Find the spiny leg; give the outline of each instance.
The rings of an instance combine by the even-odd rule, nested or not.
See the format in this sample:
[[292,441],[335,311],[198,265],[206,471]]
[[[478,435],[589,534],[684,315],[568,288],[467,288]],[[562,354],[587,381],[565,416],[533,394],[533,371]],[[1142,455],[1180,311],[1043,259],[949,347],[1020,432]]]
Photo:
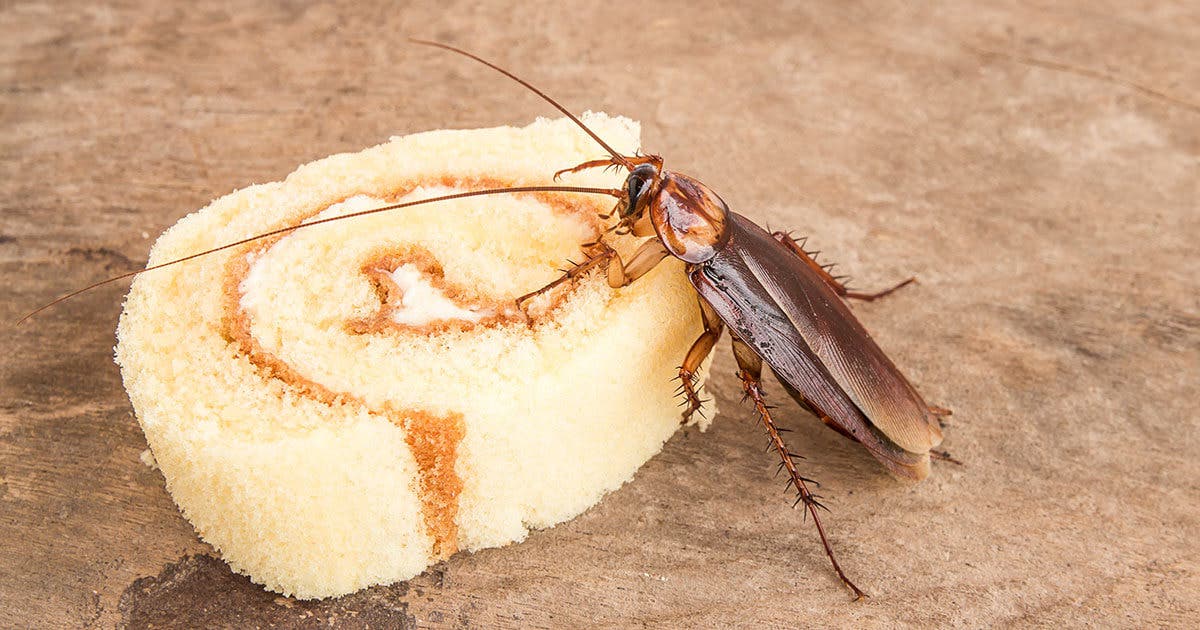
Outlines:
[[861,292],[849,290],[841,281],[842,276],[834,277],[830,272],[834,264],[822,265],[818,263],[815,256],[820,252],[809,252],[802,248],[802,243],[792,238],[790,234],[780,231],[776,231],[771,234],[777,240],[786,246],[799,256],[840,296],[869,302],[887,295],[916,281],[916,277],[911,277],[889,288],[876,292]]
[[906,279],[889,288],[874,292],[862,292],[850,290],[841,285],[844,292],[840,294],[847,298],[856,299],[869,302],[881,298],[894,292],[899,289],[916,282],[916,276]]
[[573,281],[585,273],[617,255],[616,251],[606,244],[601,242],[595,245],[596,253],[590,255],[588,259],[566,271],[562,276],[540,288],[516,298],[515,302],[518,308],[523,308],[523,304],[529,300],[551,290],[567,281]]
[[603,167],[608,168],[622,166],[613,158],[601,159],[586,161],[576,166],[569,168],[556,171],[553,176],[554,181],[558,181],[563,174],[573,173],[593,168]]
[[927,408],[930,414],[934,416],[938,423],[940,428],[945,429],[947,426],[946,418],[953,415],[953,411],[947,408],[935,405],[927,405]]
[[655,238],[642,243],[630,258],[629,262],[624,263],[619,254],[614,254],[607,267],[607,279],[610,287],[617,288],[627,286],[647,273],[652,269],[668,255],[668,251],[659,239]]
[[718,314],[701,298],[699,304],[704,330],[689,349],[679,369],[678,378],[681,383],[680,389],[685,398],[686,407],[682,414],[681,424],[686,424],[694,413],[700,411],[704,401],[700,399],[696,390],[696,377],[701,365],[710,353],[723,331],[724,325]]
[[[627,165],[613,157],[594,160],[586,161],[576,166],[557,171],[552,178],[556,181],[564,174],[573,173],[593,168],[606,167],[623,167]],[[631,168],[646,163],[651,163],[661,165],[662,161],[661,157],[652,155],[636,155],[634,156],[623,156],[623,159],[629,164]]]
[[952,456],[949,452],[942,450],[930,450],[930,457],[935,460],[948,462],[960,466],[964,466],[963,462]]
[[806,483],[811,481],[801,476],[796,467],[795,462],[796,455],[792,454],[780,436],[780,431],[775,425],[770,414],[770,407],[766,405],[761,384],[761,373],[762,361],[752,348],[734,336],[733,341],[733,349],[739,368],[739,376],[742,382],[745,397],[752,400],[771,441],[771,445],[781,457],[783,468],[787,470],[791,481],[799,496],[796,505],[803,503],[808,514],[812,516],[826,553],[835,571],[844,584],[853,591],[856,600],[867,595],[851,582],[839,565],[819,517],[818,508],[828,509],[818,502],[818,497],[809,490]]
[[606,266],[606,275],[609,285],[614,288],[624,287],[638,279],[653,268],[669,254],[659,239],[651,239],[641,244],[631,257],[629,263],[623,263],[620,255],[610,246],[602,241],[585,244],[584,248],[590,252],[588,259],[565,272],[563,276],[537,290],[517,298],[516,302],[519,308],[525,302],[566,282],[575,280],[588,271],[599,266]]

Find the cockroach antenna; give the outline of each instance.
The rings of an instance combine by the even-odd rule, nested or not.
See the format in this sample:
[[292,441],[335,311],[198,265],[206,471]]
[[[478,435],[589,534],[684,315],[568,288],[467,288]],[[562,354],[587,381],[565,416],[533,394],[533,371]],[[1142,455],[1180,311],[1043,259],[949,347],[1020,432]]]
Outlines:
[[121,274],[94,283],[66,294],[22,316],[14,325],[20,325],[39,313],[83,293],[120,280],[133,277],[145,272],[163,268],[263,239],[326,223],[441,201],[488,195],[516,193],[549,192],[570,192],[590,194],[603,194],[621,198],[623,191],[616,189],[597,188],[551,185],[553,186],[531,186],[477,190],[394,204],[306,222],[266,232],[142,269]]
[[462,55],[486,66],[508,77],[533,92],[560,111],[582,129],[612,156],[613,162],[622,166],[629,170],[633,169],[634,165],[628,158],[616,151],[578,118],[558,102],[534,86],[507,70],[480,57],[459,48],[439,42],[414,38],[410,38],[410,42],[442,49]]

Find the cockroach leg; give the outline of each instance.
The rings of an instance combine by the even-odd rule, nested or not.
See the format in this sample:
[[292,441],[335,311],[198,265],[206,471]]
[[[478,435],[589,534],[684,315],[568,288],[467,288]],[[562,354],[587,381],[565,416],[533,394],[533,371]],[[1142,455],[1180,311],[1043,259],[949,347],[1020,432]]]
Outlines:
[[596,241],[585,244],[581,247],[589,257],[583,262],[576,264],[559,278],[535,291],[522,295],[516,299],[517,307],[523,310],[524,303],[567,282],[575,280],[597,266],[605,268],[608,284],[614,288],[624,287],[635,281],[648,272],[669,254],[659,239],[652,239],[641,244],[632,256],[629,263],[623,263],[619,254],[610,246],[602,241]]
[[523,310],[523,304],[529,300],[537,296],[549,291],[566,282],[573,281],[585,273],[617,255],[616,251],[604,243],[599,243],[593,248],[598,252],[590,255],[588,259],[566,271],[561,277],[536,290],[518,297],[515,301],[518,308]]
[[805,263],[817,273],[819,277],[839,295],[845,298],[856,299],[866,301],[874,301],[916,281],[916,277],[911,277],[887,289],[876,292],[862,292],[850,290],[846,286],[830,273],[833,265],[822,265],[818,263],[815,257],[816,252],[808,252],[788,233],[780,231],[772,232],[773,237],[803,259]]
[[576,166],[570,168],[559,170],[554,173],[553,178],[556,182],[564,174],[574,173],[592,168],[605,167],[609,167],[615,165],[621,165],[612,158],[606,158],[604,159],[592,160],[584,162]]
[[620,161],[615,157],[587,161],[575,166],[567,169],[563,169],[556,172],[553,177],[556,181],[564,174],[573,173],[592,168],[607,167],[626,167],[631,169],[641,164],[650,163],[660,167],[662,163],[662,157],[654,155],[636,155],[634,156],[623,156]]
[[799,496],[796,505],[803,503],[806,511],[812,516],[826,553],[835,571],[844,584],[854,593],[856,600],[866,597],[865,593],[849,580],[840,566],[836,558],[819,517],[818,509],[827,509],[818,501],[819,497],[809,490],[805,478],[800,475],[795,464],[796,455],[791,452],[783,441],[780,434],[781,430],[775,425],[771,417],[770,408],[765,402],[760,378],[761,374],[762,360],[749,345],[734,336],[733,348],[746,398],[752,400],[770,439],[771,445],[781,458],[783,468],[787,470],[790,477],[790,483],[796,490]]
[[963,462],[955,458],[945,451],[937,450],[930,450],[930,455],[932,459],[948,462],[956,465],[963,466]]
[[628,263],[623,263],[619,254],[613,253],[607,268],[607,277],[610,287],[619,288],[626,286],[642,277],[652,269],[667,256],[668,252],[659,239],[652,239],[642,243],[631,257]]
[[827,426],[853,442],[861,442],[858,437],[842,426],[835,422],[826,414],[818,408],[799,392],[785,385],[785,389],[787,389],[792,398],[798,402],[800,406],[811,413],[823,422]]
[[[603,238],[603,234],[607,234],[616,231],[620,226],[620,224],[616,224],[604,230],[604,233],[594,241],[591,241],[581,244],[581,249],[586,252],[600,245],[604,244]],[[600,215],[603,219],[606,215]]]
[[947,423],[945,418],[954,414],[950,409],[935,405],[927,405],[928,410],[937,420],[940,428],[946,428]]
[[701,365],[710,353],[723,332],[724,324],[717,314],[702,298],[699,303],[704,330],[689,349],[679,369],[678,378],[681,382],[680,391],[685,397],[686,407],[682,414],[681,424],[686,424],[694,413],[700,411],[704,401],[700,399],[696,390],[696,377]]
[[846,289],[844,285],[838,284],[841,288],[839,294],[845,297],[865,301],[872,301],[890,294],[895,291],[908,285],[916,282],[916,277],[910,277],[905,280],[887,289],[872,293],[853,291]]

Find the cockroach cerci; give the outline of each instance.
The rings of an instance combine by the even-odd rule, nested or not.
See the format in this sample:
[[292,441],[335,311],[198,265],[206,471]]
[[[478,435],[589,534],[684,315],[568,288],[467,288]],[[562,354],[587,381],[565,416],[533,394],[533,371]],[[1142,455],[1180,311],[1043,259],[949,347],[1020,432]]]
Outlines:
[[627,261],[601,239],[581,246],[588,257],[554,282],[517,299],[518,304],[593,270],[603,270],[611,287],[618,288],[633,283],[668,256],[683,260],[702,315],[703,331],[682,359],[678,372],[681,394],[685,399],[684,422],[701,409],[695,374],[726,328],[730,334],[742,390],[753,405],[798,496],[796,502],[811,516],[837,577],[859,598],[864,595],[840,567],[818,514],[824,508],[797,467],[797,456],[785,443],[764,398],[761,376],[763,362],[769,365],[788,394],[832,429],[862,445],[895,476],[919,481],[928,475],[931,456],[947,457],[933,450],[942,440],[939,418],[950,412],[927,404],[861,325],[845,302],[847,298],[874,300],[912,282],[911,278],[885,291],[869,293],[852,292],[786,233],[771,233],[731,209],[713,190],[694,178],[668,170],[659,155],[621,155],[559,103],[515,75],[462,49],[436,42],[412,40],[471,58],[513,79],[550,103],[586,132],[610,156],[577,165],[554,174],[604,167],[624,168],[628,173],[623,189],[564,186],[532,186],[476,190],[381,207],[294,225],[102,281],[66,295],[25,316],[21,321],[70,297],[110,282],[301,228],[383,211],[465,197],[526,192],[571,192],[609,195],[617,199],[615,209],[602,219],[617,218],[608,231],[646,238]]

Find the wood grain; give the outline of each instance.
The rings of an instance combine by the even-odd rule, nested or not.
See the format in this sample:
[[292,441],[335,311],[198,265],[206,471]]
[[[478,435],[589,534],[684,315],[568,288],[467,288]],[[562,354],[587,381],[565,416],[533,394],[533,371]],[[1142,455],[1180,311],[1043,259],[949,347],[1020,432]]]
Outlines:
[[1184,2],[749,3],[748,9],[584,2],[512,9],[443,0],[415,5],[265,3],[236,9],[212,2],[117,3],[19,2],[0,5],[0,269],[6,289],[0,319],[6,322],[67,290],[143,264],[151,239],[181,216],[238,187],[281,178],[300,163],[419,130],[524,123],[553,111],[518,88],[458,58],[404,43],[410,34],[465,46],[513,69],[578,111],[602,110],[643,120],[645,147],[713,187],[736,209],[775,228],[798,230],[867,289],[917,274],[920,284],[855,311],[929,400],[955,408],[945,445],[965,467],[937,466],[931,479],[913,487],[888,478],[868,455],[824,428],[768,384],[808,475],[819,479],[833,513],[826,521],[847,570],[873,597],[853,605],[827,566],[813,531],[792,509],[748,408],[740,406],[732,359],[722,347],[713,371],[723,414],[708,433],[682,432],[626,486],[580,517],[509,547],[457,556],[408,583],[372,589],[334,601],[300,602],[274,596],[229,571],[173,507],[159,474],[138,460],[145,445],[110,357],[123,286],[97,290],[4,334],[0,379],[0,627],[319,627],[559,627],[584,625],[893,627],[898,626],[1188,626],[1200,619],[1200,438],[1195,408],[1200,396],[1200,82],[1200,7]]

